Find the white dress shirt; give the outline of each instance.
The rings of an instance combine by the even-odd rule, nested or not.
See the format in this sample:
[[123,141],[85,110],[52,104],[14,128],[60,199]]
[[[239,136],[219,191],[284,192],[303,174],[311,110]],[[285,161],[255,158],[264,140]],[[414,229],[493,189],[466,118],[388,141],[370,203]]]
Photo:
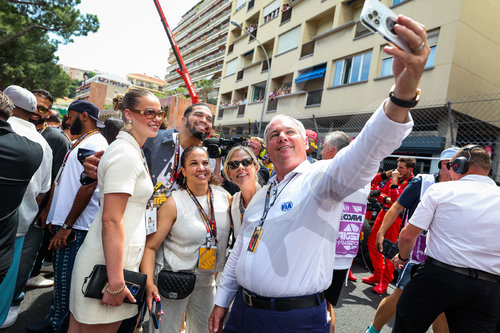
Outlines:
[[494,274],[500,275],[500,225],[499,221],[500,211],[500,189],[490,177],[478,175],[467,175],[459,180],[433,184],[427,190],[409,222],[417,227],[428,231],[426,253],[430,257],[454,266],[477,269]]
[[[255,252],[248,252],[247,248],[254,229],[259,223],[262,216],[266,195],[269,185],[259,190],[252,199],[245,212],[243,226],[224,270],[215,300],[216,305],[227,307],[233,298],[239,285],[259,295],[269,297],[283,297],[307,295],[322,292],[331,284],[336,241],[343,199],[369,182],[377,172],[381,160],[400,146],[404,137],[410,133],[413,121],[402,124],[396,123],[387,118],[381,106],[370,119],[363,130],[349,146],[343,149],[331,160],[321,161],[311,164],[306,160],[285,176],[277,186],[277,191],[280,195],[269,211],[263,227],[263,233]],[[277,183],[271,179],[268,184]],[[270,193],[276,192],[274,187]]]
[[34,124],[17,117],[12,116],[7,120],[15,133],[41,145],[43,152],[42,162],[30,181],[23,197],[22,203],[19,207],[19,222],[16,237],[24,236],[27,232],[30,225],[38,213],[39,208],[35,198],[40,194],[49,192],[51,187],[52,158],[52,150],[45,139],[43,137],[36,129]]

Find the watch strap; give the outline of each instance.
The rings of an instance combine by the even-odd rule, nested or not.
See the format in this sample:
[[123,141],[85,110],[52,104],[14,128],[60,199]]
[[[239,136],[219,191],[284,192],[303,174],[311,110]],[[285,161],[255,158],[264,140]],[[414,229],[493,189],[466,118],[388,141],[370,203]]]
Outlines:
[[64,223],[62,226],[62,229],[69,230],[70,230],[74,227],[67,225],[69,224]]
[[396,97],[392,91],[391,91],[389,95],[391,102],[400,107],[407,108],[411,108],[415,107],[418,103],[418,100],[413,100],[409,101],[400,99]]

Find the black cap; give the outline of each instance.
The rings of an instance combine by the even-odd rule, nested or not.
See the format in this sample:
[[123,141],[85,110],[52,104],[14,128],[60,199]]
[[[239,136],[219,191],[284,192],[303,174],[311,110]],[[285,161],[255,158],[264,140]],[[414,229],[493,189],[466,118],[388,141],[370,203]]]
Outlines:
[[69,105],[68,110],[69,111],[73,111],[81,113],[86,112],[89,116],[91,118],[95,120],[96,120],[97,127],[102,128],[106,127],[105,126],[98,118],[99,118],[99,109],[92,103],[86,100],[76,100]]

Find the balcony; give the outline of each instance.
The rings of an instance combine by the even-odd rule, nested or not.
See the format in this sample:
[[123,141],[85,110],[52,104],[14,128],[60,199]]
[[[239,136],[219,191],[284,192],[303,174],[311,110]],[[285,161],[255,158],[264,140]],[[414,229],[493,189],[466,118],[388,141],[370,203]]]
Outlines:
[[306,106],[311,106],[320,105],[321,103],[321,101],[323,89],[318,89],[320,90],[309,91],[307,95]]
[[228,53],[228,55],[233,52],[234,47],[234,43],[232,44],[228,47],[227,55]]
[[[179,30],[175,29],[174,28],[174,32],[177,33],[176,39],[180,41],[189,33],[193,34],[192,29],[199,25],[200,21],[204,21],[203,18],[208,17],[214,16],[212,15],[219,10],[224,9],[231,6],[232,1],[227,0],[222,2],[220,6],[216,6],[215,8],[212,8],[205,12],[198,15],[195,14],[177,26],[186,25]],[[190,21],[193,21],[196,20],[198,21],[194,24]]]
[[[263,72],[268,70],[268,65],[266,60],[263,60],[262,64],[262,68],[261,71]],[[272,62],[272,58],[270,59],[269,60],[269,66],[271,66]]]
[[301,54],[300,56],[301,58],[306,56],[311,55],[314,53],[315,43],[314,39],[313,41],[306,43],[302,45]]
[[270,111],[276,111],[278,106],[278,99],[274,98],[275,99],[269,99],[267,109],[268,113]]
[[290,20],[292,15],[292,11],[293,7],[289,6],[287,10],[283,11],[281,17],[281,24],[282,24]]

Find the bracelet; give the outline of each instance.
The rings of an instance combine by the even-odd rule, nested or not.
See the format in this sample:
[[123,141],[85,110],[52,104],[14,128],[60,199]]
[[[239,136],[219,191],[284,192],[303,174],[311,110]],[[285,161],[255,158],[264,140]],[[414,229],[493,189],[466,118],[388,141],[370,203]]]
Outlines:
[[402,261],[408,261],[409,259],[409,257],[405,259],[400,256],[400,253],[398,253],[398,259]]
[[119,290],[112,292],[114,291],[110,291],[108,287],[109,287],[109,283],[106,283],[105,290],[109,295],[114,296],[120,294],[124,290],[126,285],[124,284]]

